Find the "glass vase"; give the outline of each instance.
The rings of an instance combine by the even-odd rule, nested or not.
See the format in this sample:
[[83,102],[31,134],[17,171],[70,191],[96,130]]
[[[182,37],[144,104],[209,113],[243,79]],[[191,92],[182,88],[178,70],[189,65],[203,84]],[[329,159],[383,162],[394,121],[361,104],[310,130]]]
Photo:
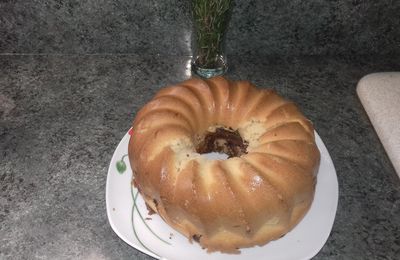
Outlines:
[[192,0],[192,12],[194,28],[192,40],[192,45],[193,53],[191,65],[193,73],[201,77],[208,78],[215,76],[224,74],[228,70],[227,57],[225,51],[225,43],[226,34],[232,10],[233,0]]

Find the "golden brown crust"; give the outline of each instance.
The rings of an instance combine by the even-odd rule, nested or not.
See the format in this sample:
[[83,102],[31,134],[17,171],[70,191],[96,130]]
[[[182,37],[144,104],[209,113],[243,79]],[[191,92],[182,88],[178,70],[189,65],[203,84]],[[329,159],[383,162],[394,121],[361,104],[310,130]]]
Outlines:
[[[129,144],[129,157],[137,187],[148,205],[155,211],[171,226],[189,238],[198,242],[210,252],[215,251],[237,253],[239,248],[261,245],[279,238],[291,230],[303,217],[311,205],[314,195],[316,175],[320,155],[314,139],[314,129],[311,123],[294,104],[277,95],[275,91],[258,89],[248,81],[229,81],[222,77],[217,77],[208,80],[192,79],[159,91],[154,98],[139,111],[133,123],[133,132]],[[195,148],[198,138],[210,128],[217,126],[230,127],[238,131],[248,143],[247,154],[225,160],[208,160],[196,153]]]

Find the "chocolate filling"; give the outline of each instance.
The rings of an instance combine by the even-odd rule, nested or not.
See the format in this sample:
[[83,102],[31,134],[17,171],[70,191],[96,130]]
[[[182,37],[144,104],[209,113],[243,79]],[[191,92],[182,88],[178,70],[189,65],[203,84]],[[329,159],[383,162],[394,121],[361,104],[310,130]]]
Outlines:
[[200,237],[201,239],[202,235],[196,234],[192,236],[193,240],[199,243],[200,241]]
[[152,215],[156,213],[146,202],[145,204],[148,211],[148,215]]
[[247,154],[247,150],[248,142],[244,141],[237,130],[222,128],[218,128],[213,132],[208,132],[204,135],[204,139],[201,141],[197,147],[197,152],[201,154],[213,152],[224,153],[228,155],[228,158],[235,157],[239,157],[243,154]]

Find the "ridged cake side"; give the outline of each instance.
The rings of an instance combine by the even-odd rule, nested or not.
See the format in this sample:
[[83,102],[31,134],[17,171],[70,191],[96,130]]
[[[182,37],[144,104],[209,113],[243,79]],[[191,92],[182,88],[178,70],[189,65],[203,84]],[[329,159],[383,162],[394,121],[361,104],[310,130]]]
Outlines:
[[[162,217],[167,223],[190,239],[194,239],[209,251],[237,252],[239,248],[261,245],[281,237],[293,228],[303,217],[311,205],[314,194],[316,174],[319,163],[319,152],[315,143],[313,126],[304,116],[294,104],[285,100],[273,91],[258,89],[247,81],[229,81],[220,76],[209,80],[191,79],[175,86],[168,87],[160,90],[153,99],[138,112],[133,124],[134,135],[130,138],[129,149],[129,158],[133,168],[135,183],[148,205]],[[240,134],[248,143],[247,154],[225,160],[208,160],[196,152],[197,140],[206,132],[220,126],[238,130]]]

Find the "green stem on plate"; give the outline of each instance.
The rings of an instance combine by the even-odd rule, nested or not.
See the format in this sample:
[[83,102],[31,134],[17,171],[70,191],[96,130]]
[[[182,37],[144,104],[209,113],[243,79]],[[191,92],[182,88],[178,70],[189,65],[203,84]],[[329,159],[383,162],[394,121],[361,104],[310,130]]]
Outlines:
[[[158,257],[160,257],[157,254],[144,245],[144,244],[140,239],[136,231],[134,223],[134,211],[136,207],[136,200],[138,195],[138,191],[133,197],[134,201],[134,206],[132,207],[131,216],[132,226],[134,234],[134,235],[141,245],[142,246],[147,250],[152,253]],[[133,193],[132,194],[133,196]]]
[[[134,194],[134,206],[136,209],[141,219],[149,231],[160,240],[165,243],[169,245],[171,245],[172,244],[167,241],[163,239],[159,236],[149,227],[140,211],[139,212],[139,208],[138,208],[136,203],[137,197],[137,196],[139,192],[136,192],[135,196]],[[132,194],[133,196],[133,188],[131,188]]]

